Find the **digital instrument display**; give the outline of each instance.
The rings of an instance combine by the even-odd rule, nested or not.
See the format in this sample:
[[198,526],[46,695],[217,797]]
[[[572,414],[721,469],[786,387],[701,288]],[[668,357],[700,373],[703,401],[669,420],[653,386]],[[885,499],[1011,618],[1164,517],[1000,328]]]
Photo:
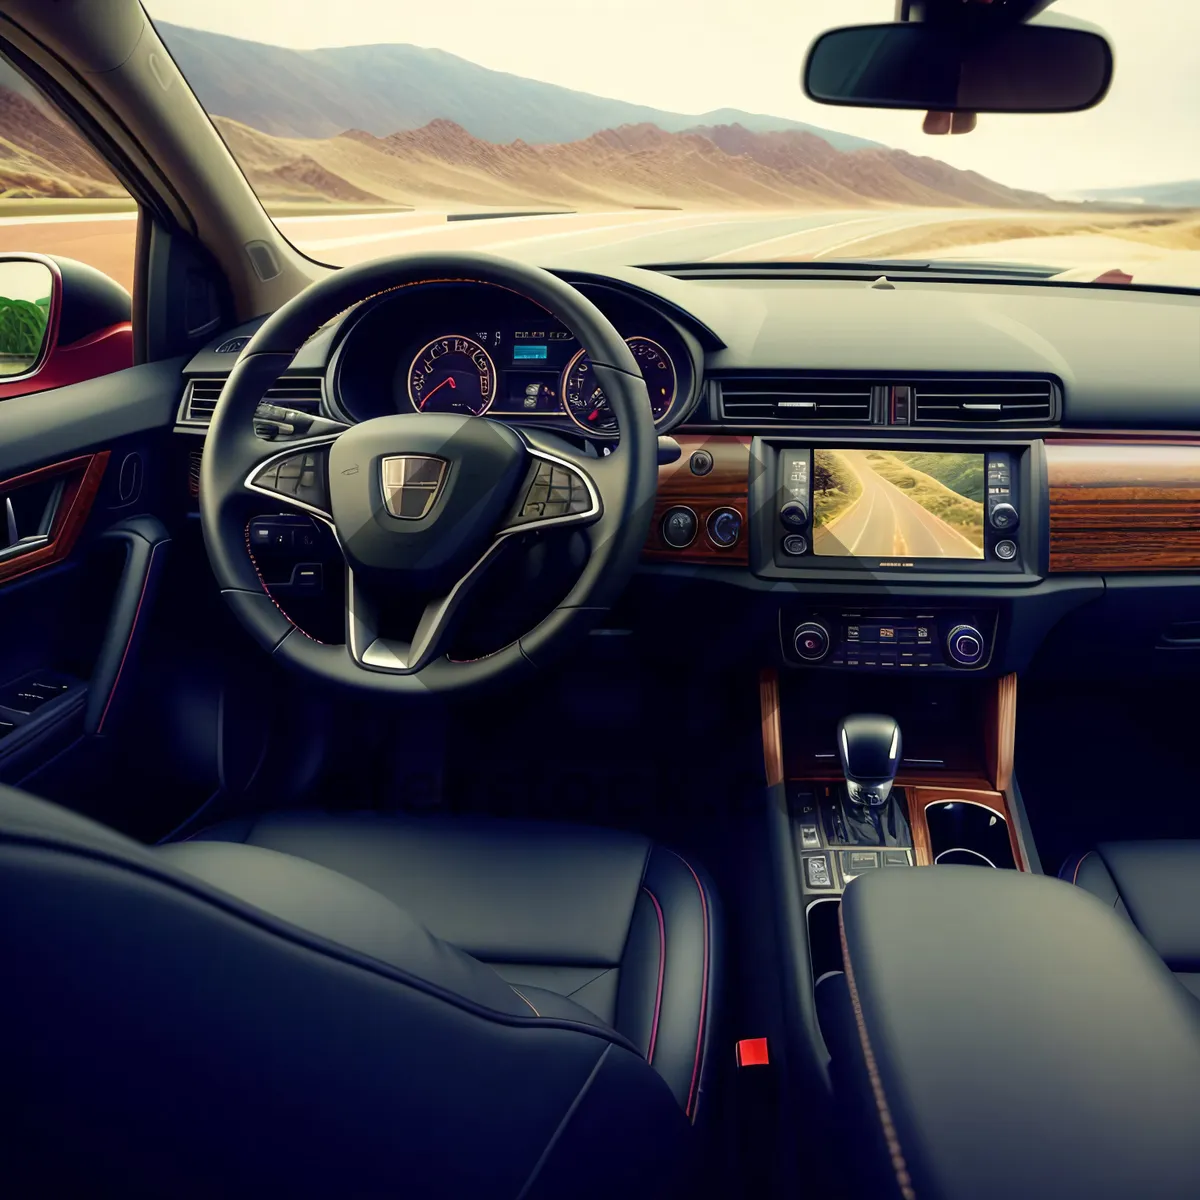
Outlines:
[[813,553],[818,556],[841,557],[978,560],[985,557],[986,455],[981,453],[863,449],[818,449],[813,451],[812,474]]

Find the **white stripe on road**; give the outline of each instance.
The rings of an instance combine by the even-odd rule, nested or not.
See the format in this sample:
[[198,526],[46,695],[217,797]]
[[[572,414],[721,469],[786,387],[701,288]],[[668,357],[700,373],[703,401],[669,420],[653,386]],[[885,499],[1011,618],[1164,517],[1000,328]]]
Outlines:
[[824,230],[843,227],[870,221],[880,221],[880,217],[872,216],[842,221],[837,221],[804,229],[797,229],[785,234],[762,241],[748,244],[735,250],[721,252],[701,261],[710,262],[717,262],[764,247],[795,239]]

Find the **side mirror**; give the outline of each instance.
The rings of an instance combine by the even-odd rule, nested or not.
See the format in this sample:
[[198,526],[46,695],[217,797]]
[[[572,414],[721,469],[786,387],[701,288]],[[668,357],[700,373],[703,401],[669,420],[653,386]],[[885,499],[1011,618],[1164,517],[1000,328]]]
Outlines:
[[810,48],[803,72],[805,94],[817,102],[835,105],[956,112],[1070,112],[1088,109],[1103,100],[1112,79],[1113,55],[1104,35],[1082,28],[1046,24],[988,25],[945,25],[905,22],[834,29],[820,36]]
[[133,339],[130,296],[119,284],[89,265],[67,258],[19,252],[0,254],[0,401],[71,384],[132,366]]
[[32,258],[6,257],[0,260],[0,382],[35,373],[46,356],[50,345],[51,317],[56,316],[61,292],[61,277],[48,261]]

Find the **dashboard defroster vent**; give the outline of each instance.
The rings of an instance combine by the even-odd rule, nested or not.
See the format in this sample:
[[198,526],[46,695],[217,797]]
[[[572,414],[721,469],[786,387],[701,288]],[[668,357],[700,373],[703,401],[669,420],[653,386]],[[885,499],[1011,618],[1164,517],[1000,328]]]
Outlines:
[[793,377],[754,377],[720,380],[721,415],[724,420],[735,423],[784,422],[791,424],[824,423],[850,424],[871,422],[874,388],[868,381],[833,378],[801,378]]
[[[298,410],[315,416],[320,414],[323,392],[323,380],[321,376],[281,377],[276,384],[267,390],[263,398],[266,402]],[[205,426],[209,424],[225,382],[224,378],[194,378],[187,383],[177,422],[182,425]]]
[[1057,398],[1055,385],[1048,380],[1024,379],[958,379],[916,382],[912,386],[913,424],[1012,424],[1031,425],[1052,423],[1057,417]]

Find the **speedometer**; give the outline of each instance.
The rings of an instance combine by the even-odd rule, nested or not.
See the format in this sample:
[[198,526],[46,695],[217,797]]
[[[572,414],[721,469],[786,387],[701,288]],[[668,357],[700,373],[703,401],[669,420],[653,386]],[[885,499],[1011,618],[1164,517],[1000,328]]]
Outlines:
[[429,342],[418,351],[410,366],[408,374],[408,392],[411,403],[418,412],[436,412],[481,415],[491,406],[496,394],[496,369],[488,353],[477,341],[460,335],[445,335]]
[[[616,419],[600,387],[596,384],[590,361],[582,349],[568,363],[562,379],[563,406],[571,419],[584,430],[600,436],[611,436],[618,432]],[[658,423],[666,417],[675,401],[677,388],[677,376],[672,358],[660,344],[647,337],[635,336],[626,339],[647,385],[654,421]]]

